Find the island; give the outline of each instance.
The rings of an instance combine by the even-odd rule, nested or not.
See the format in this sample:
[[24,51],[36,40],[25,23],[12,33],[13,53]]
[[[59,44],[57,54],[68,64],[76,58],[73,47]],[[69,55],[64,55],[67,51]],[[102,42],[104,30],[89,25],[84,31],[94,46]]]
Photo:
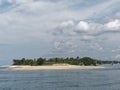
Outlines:
[[55,70],[70,69],[92,69],[105,68],[101,65],[104,64],[109,64],[116,63],[120,63],[120,62],[114,61],[115,62],[109,61],[104,61],[96,59],[95,59],[88,57],[79,58],[81,57],[72,58],[74,57],[67,58],[69,57],[65,58],[59,58],[55,57],[57,58],[47,58],[49,59],[43,58],[27,59],[24,58],[20,59],[14,59],[13,61],[13,65],[8,68],[10,70]]

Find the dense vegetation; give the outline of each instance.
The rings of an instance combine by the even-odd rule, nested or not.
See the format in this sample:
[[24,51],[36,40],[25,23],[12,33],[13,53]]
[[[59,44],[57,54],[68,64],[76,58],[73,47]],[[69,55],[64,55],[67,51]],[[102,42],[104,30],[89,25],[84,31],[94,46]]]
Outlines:
[[87,65],[85,66],[89,65],[93,65],[96,66],[98,64],[107,64],[116,63],[114,64],[119,63],[120,63],[120,62],[116,61],[112,62],[113,61],[104,61],[95,59],[88,57],[78,58],[80,57],[72,58],[73,57],[69,58],[68,57],[66,58],[51,58],[47,59],[43,58],[31,59],[24,59],[26,58],[18,59],[14,59],[13,61],[13,65],[29,65],[33,66],[42,65],[50,65],[55,64],[64,63],[72,65]]

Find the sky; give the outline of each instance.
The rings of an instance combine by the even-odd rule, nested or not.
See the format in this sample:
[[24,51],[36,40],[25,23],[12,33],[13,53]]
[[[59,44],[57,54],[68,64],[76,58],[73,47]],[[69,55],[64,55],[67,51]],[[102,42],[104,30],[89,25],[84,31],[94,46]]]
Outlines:
[[6,65],[12,63],[13,58],[14,59],[27,58],[35,58],[42,57],[46,58],[55,57],[77,57],[75,56],[83,57],[88,56],[94,58],[106,60],[119,60],[120,58],[120,0],[0,0],[0,65]]

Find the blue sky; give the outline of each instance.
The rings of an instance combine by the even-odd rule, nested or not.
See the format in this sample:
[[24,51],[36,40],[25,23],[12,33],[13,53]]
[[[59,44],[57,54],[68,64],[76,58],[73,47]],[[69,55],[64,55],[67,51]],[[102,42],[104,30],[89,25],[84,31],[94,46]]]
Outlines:
[[10,64],[14,58],[21,58],[26,57],[24,58],[53,57],[72,57],[81,56],[79,57],[89,56],[94,58],[112,60],[119,60],[120,58],[120,0],[0,0],[0,57],[1,65],[4,64]]

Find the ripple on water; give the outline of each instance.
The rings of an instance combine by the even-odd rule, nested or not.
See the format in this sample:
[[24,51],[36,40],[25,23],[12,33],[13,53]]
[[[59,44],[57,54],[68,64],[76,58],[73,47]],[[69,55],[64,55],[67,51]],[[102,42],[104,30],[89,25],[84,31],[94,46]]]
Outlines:
[[41,71],[43,70],[37,71],[1,71],[0,74],[0,90],[120,90],[119,85],[120,85],[120,81],[119,76],[120,76],[120,72],[119,68],[106,68],[106,69],[88,70],[51,70]]

